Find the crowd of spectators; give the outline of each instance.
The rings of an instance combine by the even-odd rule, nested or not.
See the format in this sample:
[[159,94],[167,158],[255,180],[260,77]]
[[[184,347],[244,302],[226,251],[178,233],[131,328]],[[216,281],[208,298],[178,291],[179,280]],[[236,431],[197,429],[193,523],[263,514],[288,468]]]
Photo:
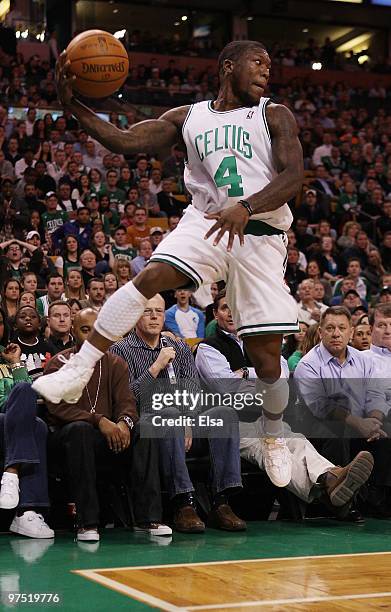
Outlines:
[[[3,93],[27,108],[24,118],[14,120],[5,105],[0,107],[0,219],[1,321],[4,325],[0,343],[14,347],[3,353],[3,366],[10,365],[7,381],[25,365],[24,382],[41,376],[49,359],[64,350],[70,354],[83,341],[82,331],[88,328],[107,298],[144,268],[157,245],[176,227],[189,201],[183,182],[184,153],[175,145],[166,159],[143,154],[127,158],[103,149],[67,111],[54,119],[51,112],[39,117],[39,105],[48,103],[47,91],[55,93],[52,73],[35,57],[25,66],[17,57],[15,65],[2,72]],[[288,235],[286,281],[298,302],[301,332],[286,339],[282,350],[291,371],[319,344],[318,332],[329,306],[344,307],[336,316],[347,317],[352,332],[349,346],[360,351],[371,348],[370,334],[376,322],[373,309],[391,302],[391,120],[384,108],[357,105],[353,90],[341,83],[328,86],[312,86],[296,80],[276,90],[276,99],[290,107],[298,123],[306,170],[303,191],[290,204],[294,214],[294,224]],[[146,369],[157,378],[177,352],[179,361],[176,376],[185,371],[190,379],[198,377],[189,348],[177,339],[209,338],[224,328],[224,316],[215,316],[221,305],[217,285],[193,295],[187,290],[168,292],[148,307],[136,331],[118,345],[117,355],[124,357],[135,379],[143,378]],[[174,481],[174,526],[180,531],[203,531],[205,526],[194,511],[191,482],[185,468],[185,452],[191,445],[188,436],[177,450],[177,470],[183,480]],[[130,446],[124,425],[114,430],[109,419],[123,416],[137,421],[137,385],[131,388],[136,400],[108,394],[100,434],[117,450]],[[242,530],[246,525],[231,511],[226,494],[214,489],[215,500],[210,523],[229,530]],[[175,82],[181,88],[194,77],[177,72],[174,59],[165,75],[153,62],[144,76],[147,88]],[[97,504],[93,490],[93,518],[82,516],[87,505],[84,486],[75,487],[81,539],[96,538]],[[138,516],[138,529],[165,536],[170,529],[161,522],[161,504],[155,497],[157,512]],[[198,100],[213,99],[217,81],[212,69],[190,93]],[[141,350],[144,341],[151,349],[148,363],[131,361],[132,350]],[[135,114],[129,111],[122,122],[114,111],[109,120],[123,129],[135,122]],[[237,466],[232,447],[212,442],[227,457],[226,466]],[[17,518],[48,505],[47,495],[42,488],[40,499]],[[84,426],[75,426],[68,429],[74,449]],[[158,318],[160,329],[157,340],[148,328],[148,319]],[[35,532],[52,533],[49,527],[34,515]],[[68,466],[74,483],[81,483],[80,465]],[[159,335],[164,325],[174,335],[161,347]],[[149,478],[155,468],[147,447],[137,457],[149,455]],[[74,418],[96,426],[95,418],[80,415]],[[5,480],[11,490],[16,481],[11,470]],[[376,346],[389,354],[390,347],[378,340]],[[6,383],[2,397],[3,405],[12,385]],[[368,96],[383,99],[380,88]],[[64,434],[58,442],[66,446],[68,438]],[[114,407],[125,401],[124,413]],[[234,488],[241,486],[236,471]],[[84,397],[94,411],[90,395]],[[14,530],[21,534],[19,523],[17,519]],[[95,471],[91,464],[84,476]],[[241,364],[231,372],[244,371]],[[145,498],[139,507],[148,507]],[[383,318],[391,319],[387,309]],[[62,420],[66,411],[57,414]],[[61,368],[61,359],[54,364]]]

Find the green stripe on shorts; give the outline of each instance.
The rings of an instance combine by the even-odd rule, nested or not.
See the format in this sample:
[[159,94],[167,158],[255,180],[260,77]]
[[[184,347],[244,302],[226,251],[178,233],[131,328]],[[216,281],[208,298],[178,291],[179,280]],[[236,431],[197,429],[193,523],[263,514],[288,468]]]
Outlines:
[[244,234],[254,235],[258,236],[267,235],[269,236],[274,235],[284,235],[285,233],[284,231],[276,228],[260,220],[251,220],[251,218],[248,222],[246,227],[244,231]]
[[[201,277],[198,277],[202,280],[200,281],[190,272],[184,267],[186,264],[177,258],[173,256],[169,255],[161,255],[159,254],[149,260],[151,263],[156,262],[166,263],[181,272],[189,278],[195,286],[197,290],[203,282]],[[178,262],[171,260],[178,260]]]

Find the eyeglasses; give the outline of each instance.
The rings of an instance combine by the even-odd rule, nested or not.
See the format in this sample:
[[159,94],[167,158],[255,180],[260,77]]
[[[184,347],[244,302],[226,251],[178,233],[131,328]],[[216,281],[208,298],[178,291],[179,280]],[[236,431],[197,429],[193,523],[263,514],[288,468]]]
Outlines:
[[164,309],[158,308],[154,309],[150,308],[144,310],[143,316],[148,317],[154,316],[152,315],[155,314],[158,316],[160,316],[164,315]]

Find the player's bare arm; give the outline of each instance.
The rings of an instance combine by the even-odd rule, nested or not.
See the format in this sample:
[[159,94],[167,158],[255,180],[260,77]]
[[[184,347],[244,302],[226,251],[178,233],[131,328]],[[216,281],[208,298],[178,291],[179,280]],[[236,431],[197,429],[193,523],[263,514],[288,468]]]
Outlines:
[[259,192],[252,195],[247,199],[255,214],[276,210],[297,194],[302,185],[303,175],[303,159],[302,148],[298,136],[298,130],[295,118],[291,112],[285,105],[269,104],[266,108],[266,114],[272,138],[272,149],[278,176]]
[[59,100],[65,108],[69,109],[88,133],[108,149],[116,153],[127,155],[135,154],[141,151],[149,153],[167,149],[177,143],[181,143],[181,129],[190,106],[179,107],[166,112],[159,119],[142,121],[132,126],[127,130],[121,130],[112,124],[101,119],[90,109],[74,97],[72,84],[75,78],[69,74],[69,62],[64,51],[56,64],[56,77]]
[[[298,130],[294,116],[288,108],[282,105],[268,104],[266,111],[267,118],[272,138],[272,149],[278,176],[260,191],[245,199],[253,210],[254,214],[268,212],[280,208],[283,204],[296,195],[301,186],[303,178],[303,161],[301,144],[298,138]],[[235,235],[239,237],[240,243],[243,244],[244,237],[243,233],[249,219],[249,213],[241,204],[237,204],[218,213],[207,215],[208,219],[216,219],[216,222],[205,236],[206,239],[218,231],[214,244],[218,243],[227,231],[229,232],[228,250],[231,250]]]

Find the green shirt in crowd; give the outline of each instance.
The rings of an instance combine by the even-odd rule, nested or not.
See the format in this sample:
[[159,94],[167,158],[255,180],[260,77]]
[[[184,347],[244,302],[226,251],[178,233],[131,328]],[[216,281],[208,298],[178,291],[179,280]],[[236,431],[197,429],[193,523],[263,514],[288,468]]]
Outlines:
[[[25,367],[19,368],[12,370],[9,363],[0,357],[0,412],[3,412],[5,405],[13,387],[20,382],[32,382]],[[2,346],[0,346],[0,353],[6,349]]]
[[56,211],[54,212],[49,212],[43,213],[42,217],[42,221],[44,228],[44,230],[51,234],[64,224],[64,223],[68,221],[68,214],[64,211]]
[[136,249],[129,247],[120,247],[113,245],[112,248],[112,252],[115,259],[125,259],[130,262],[130,261],[136,257],[137,253]]

